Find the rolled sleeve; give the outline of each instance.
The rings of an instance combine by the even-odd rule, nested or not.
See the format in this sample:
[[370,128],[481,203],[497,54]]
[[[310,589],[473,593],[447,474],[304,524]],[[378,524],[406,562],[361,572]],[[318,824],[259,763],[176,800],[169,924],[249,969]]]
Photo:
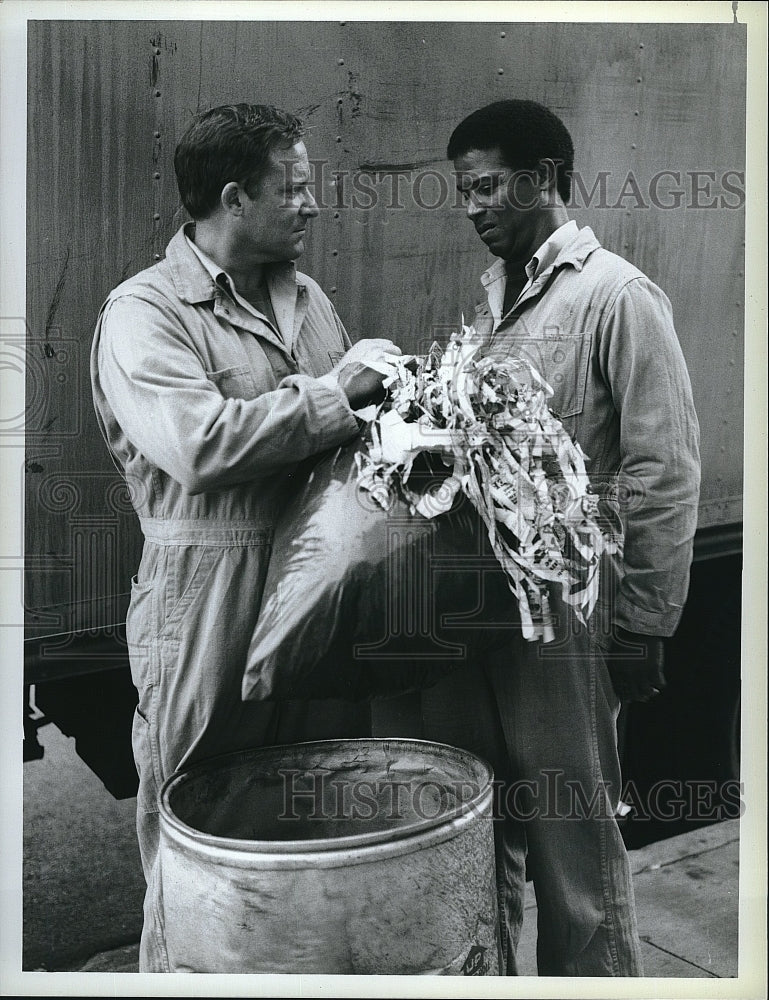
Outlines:
[[332,384],[306,375],[293,374],[280,381],[274,389],[251,399],[225,397],[207,376],[204,362],[190,343],[181,324],[155,304],[127,295],[108,303],[101,317],[97,361],[100,383],[117,421],[134,447],[194,494],[254,479],[349,439],[359,428],[342,392]]
[[662,636],[672,635],[678,625],[688,589],[694,533],[696,529],[700,481],[699,431],[686,364],[675,332],[670,302],[661,290],[649,280],[641,276],[626,283],[617,296],[601,336],[606,350],[607,379],[620,421],[620,456],[619,491],[624,531],[623,574],[613,616],[615,623],[632,631]]

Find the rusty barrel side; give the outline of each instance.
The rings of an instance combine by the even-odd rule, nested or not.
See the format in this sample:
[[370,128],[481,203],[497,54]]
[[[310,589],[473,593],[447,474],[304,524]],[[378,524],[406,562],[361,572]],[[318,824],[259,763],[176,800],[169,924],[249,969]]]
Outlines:
[[248,750],[199,763],[170,777],[162,788],[160,800],[160,852],[166,937],[172,972],[344,974],[498,974],[500,969],[492,823],[493,775],[489,766],[473,754],[440,744],[403,738],[329,741]]

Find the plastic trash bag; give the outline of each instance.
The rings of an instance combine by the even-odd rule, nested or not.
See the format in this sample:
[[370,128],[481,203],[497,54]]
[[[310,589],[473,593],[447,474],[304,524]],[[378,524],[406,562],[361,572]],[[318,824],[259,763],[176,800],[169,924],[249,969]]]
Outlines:
[[[259,617],[250,646],[242,687],[243,700],[338,697],[357,700],[418,690],[435,683],[450,670],[509,640],[511,628],[520,628],[515,601],[504,574],[488,545],[485,528],[470,502],[460,495],[452,511],[430,519],[411,512],[405,502],[396,498],[386,511],[358,486],[355,453],[366,446],[359,439],[301,465],[296,473],[297,491],[277,526]],[[436,459],[437,471],[425,462],[411,476],[430,476],[431,489],[439,490],[449,471]]]

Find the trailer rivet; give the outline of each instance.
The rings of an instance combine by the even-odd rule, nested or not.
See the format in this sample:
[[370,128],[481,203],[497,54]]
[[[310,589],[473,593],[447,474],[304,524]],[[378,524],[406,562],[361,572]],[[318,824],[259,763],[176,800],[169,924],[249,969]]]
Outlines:
[[337,60],[339,66],[343,66],[344,64],[344,59],[341,58]]

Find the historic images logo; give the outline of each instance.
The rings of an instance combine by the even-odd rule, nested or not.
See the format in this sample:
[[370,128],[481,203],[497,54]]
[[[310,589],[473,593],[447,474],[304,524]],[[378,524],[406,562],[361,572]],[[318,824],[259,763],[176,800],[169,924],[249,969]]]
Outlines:
[[462,974],[468,976],[480,976],[488,974],[489,962],[486,952],[486,948],[475,944],[470,950],[461,970]]

